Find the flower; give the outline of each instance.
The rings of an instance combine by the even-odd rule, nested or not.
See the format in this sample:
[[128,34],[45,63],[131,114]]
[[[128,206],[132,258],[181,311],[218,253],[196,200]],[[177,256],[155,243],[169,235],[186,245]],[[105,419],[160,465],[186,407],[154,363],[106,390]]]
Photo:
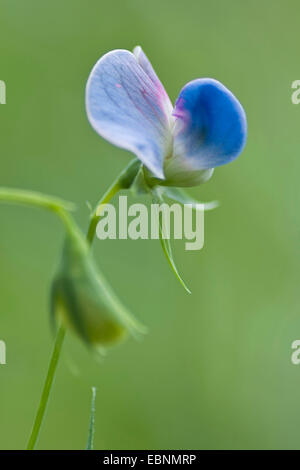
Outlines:
[[77,333],[86,344],[100,350],[116,343],[126,337],[129,333],[137,337],[146,332],[145,328],[137,321],[120,301],[95,264],[89,247],[83,235],[76,225],[72,223],[68,230],[61,261],[58,271],[52,283],[51,296],[51,316],[53,322],[60,321],[68,328]]
[[115,145],[133,152],[140,160],[154,178],[158,179],[160,185],[175,186],[194,186],[206,181],[210,178],[215,167],[226,164],[238,157],[245,146],[247,133],[246,115],[242,106],[234,95],[222,84],[216,80],[209,78],[196,79],[186,84],[181,91],[174,107],[148,59],[139,45],[132,53],[126,50],[114,50],[101,57],[92,70],[87,83],[86,94],[86,104],[88,119],[97,133]]

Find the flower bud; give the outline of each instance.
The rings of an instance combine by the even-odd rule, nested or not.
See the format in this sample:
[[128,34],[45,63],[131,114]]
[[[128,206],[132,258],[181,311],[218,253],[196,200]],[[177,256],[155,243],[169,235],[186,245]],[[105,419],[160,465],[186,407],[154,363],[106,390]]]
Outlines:
[[80,231],[75,226],[67,235],[59,270],[52,284],[51,303],[51,313],[54,320],[59,320],[68,328],[73,330],[89,345],[97,347],[112,345],[125,337],[128,332],[136,336],[145,332],[144,328],[138,323],[121,303],[97,268],[91,256],[89,247]]

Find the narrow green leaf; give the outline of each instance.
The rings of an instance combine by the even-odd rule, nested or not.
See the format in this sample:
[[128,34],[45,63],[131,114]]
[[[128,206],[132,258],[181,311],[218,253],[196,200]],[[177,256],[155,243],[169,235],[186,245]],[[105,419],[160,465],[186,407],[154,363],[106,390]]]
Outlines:
[[[164,230],[164,225],[162,217],[162,214],[160,214],[159,219],[159,233],[161,245],[168,262],[180,283],[189,294],[192,293],[183,280],[177,268],[173,257],[171,245],[169,238],[164,238],[165,228]],[[160,203],[164,202],[161,195],[157,191],[153,191],[153,197],[156,203],[160,204]]]
[[174,200],[181,203],[182,204],[191,204],[196,210],[196,206],[197,204],[201,204],[204,206],[204,210],[212,210],[218,207],[220,202],[216,201],[204,202],[199,201],[192,197],[182,189],[180,188],[166,187],[164,188],[163,189],[164,195],[168,197],[169,199]]
[[163,250],[164,253],[173,271],[180,283],[189,294],[191,294],[190,290],[185,283],[179,273],[174,261],[172,253],[170,241],[167,239],[162,238],[162,233],[160,229],[160,239]]
[[92,387],[92,397],[91,406],[90,419],[88,437],[87,441],[86,450],[93,450],[93,446],[95,427],[95,407],[96,391],[96,387]]

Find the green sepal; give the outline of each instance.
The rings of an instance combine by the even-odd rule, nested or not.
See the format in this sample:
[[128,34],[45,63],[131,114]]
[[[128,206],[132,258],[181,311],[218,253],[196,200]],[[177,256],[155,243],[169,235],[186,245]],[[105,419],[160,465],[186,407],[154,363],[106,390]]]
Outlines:
[[135,196],[138,196],[148,194],[151,190],[145,177],[145,167],[141,166],[138,171],[134,179],[130,188],[131,193]]
[[51,299],[51,316],[54,321],[59,318],[66,327],[76,332],[86,344],[99,348],[109,346],[123,339],[129,333],[136,337],[146,332],[145,328],[141,325],[121,303],[112,289],[96,266],[87,242],[75,223],[68,231],[58,272],[52,284]]
[[118,182],[121,189],[129,189],[132,185],[138,173],[142,166],[142,163],[137,159],[133,159],[128,165],[121,173],[118,178]]
[[188,204],[192,205],[192,207],[196,209],[197,208],[197,204],[201,204],[205,211],[206,210],[212,210],[218,207],[219,205],[219,201],[203,202],[199,201],[194,198],[185,192],[183,189],[174,187],[166,187],[162,188],[161,186],[161,190],[165,196],[172,200],[174,200],[182,204]]
[[[162,248],[167,260],[173,271],[176,277],[187,292],[191,295],[191,292],[180,275],[175,263],[172,252],[171,244],[169,239],[163,237],[164,231],[164,226],[163,221],[162,214],[159,214],[159,235]],[[164,203],[161,193],[160,188],[155,188],[152,192],[153,202],[159,204]]]

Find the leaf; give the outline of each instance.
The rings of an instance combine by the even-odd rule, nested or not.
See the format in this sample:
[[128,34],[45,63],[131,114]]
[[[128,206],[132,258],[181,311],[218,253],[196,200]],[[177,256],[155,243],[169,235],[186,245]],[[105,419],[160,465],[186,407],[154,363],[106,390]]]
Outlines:
[[130,188],[131,193],[135,196],[144,195],[149,193],[150,189],[145,178],[144,166],[141,166],[138,171],[134,179]]
[[199,201],[192,197],[183,190],[180,188],[176,188],[166,187],[161,189],[163,189],[163,191],[164,195],[171,199],[181,203],[182,204],[190,204],[196,209],[196,204],[201,204],[205,211],[206,210],[212,210],[218,207],[220,202],[216,201],[212,201],[205,203]]
[[96,387],[92,387],[92,397],[91,406],[90,419],[88,437],[87,441],[86,450],[93,450],[93,446],[95,427],[95,407],[96,391]]
[[[189,294],[191,294],[190,290],[185,283],[180,275],[175,263],[172,252],[171,244],[169,239],[168,238],[164,238],[164,225],[162,215],[161,213],[159,216],[159,236],[163,251],[167,259],[167,260],[173,271],[180,283]],[[159,204],[163,202],[162,196],[156,191],[154,192],[153,190],[152,194],[154,198],[155,202]]]

